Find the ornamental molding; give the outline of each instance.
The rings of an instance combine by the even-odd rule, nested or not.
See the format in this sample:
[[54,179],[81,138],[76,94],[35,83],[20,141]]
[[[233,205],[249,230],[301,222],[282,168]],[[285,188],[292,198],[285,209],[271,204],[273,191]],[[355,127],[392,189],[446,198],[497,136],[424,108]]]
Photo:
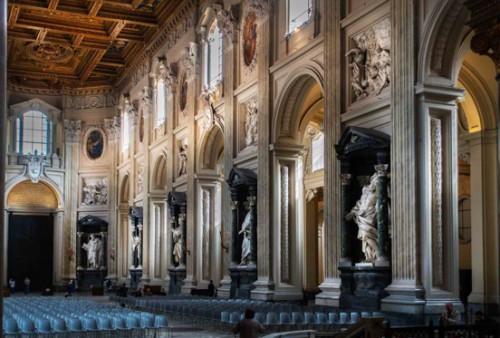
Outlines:
[[183,5],[164,28],[159,31],[157,36],[141,54],[136,58],[136,62],[132,64],[129,68],[115,84],[119,92],[121,91],[128,85],[133,75],[137,73],[140,67],[143,66],[147,59],[154,55],[162,48],[171,49],[190,29],[194,27],[196,12],[197,0],[187,0]]
[[124,100],[123,111],[126,117],[128,117],[131,124],[131,125],[135,126],[137,123],[139,118],[137,109],[136,108],[131,100],[131,99],[129,94],[124,94]]
[[21,158],[19,163],[25,165],[25,170],[23,174],[24,175],[29,177],[33,183],[38,183],[42,175],[45,176],[44,169],[47,166],[51,167],[51,162],[46,156],[42,154],[38,155],[37,149],[36,151],[35,149],[34,154],[23,155]]
[[435,118],[431,118],[431,157],[432,201],[431,203],[432,211],[432,284],[435,288],[443,286],[444,280],[444,269],[443,265],[444,253],[443,240],[444,242],[443,225],[443,161],[442,148],[443,144],[442,135],[442,120]]
[[216,17],[217,21],[217,25],[223,36],[225,44],[225,50],[229,50],[233,47],[233,43],[236,42],[238,34],[239,5],[233,5],[230,10],[226,10],[222,9],[217,12]]
[[140,109],[144,115],[145,117],[152,113],[152,97],[151,93],[152,91],[150,87],[148,86],[144,86],[142,92],[141,91]]
[[193,80],[198,73],[199,67],[199,63],[198,59],[199,53],[199,45],[194,42],[190,42],[188,46],[184,48],[183,54],[180,60],[180,64],[186,73],[187,75],[187,81],[190,82]]
[[110,119],[104,119],[104,128],[108,136],[108,140],[112,141],[113,140],[117,140],[119,139],[120,131],[120,118],[116,116]]

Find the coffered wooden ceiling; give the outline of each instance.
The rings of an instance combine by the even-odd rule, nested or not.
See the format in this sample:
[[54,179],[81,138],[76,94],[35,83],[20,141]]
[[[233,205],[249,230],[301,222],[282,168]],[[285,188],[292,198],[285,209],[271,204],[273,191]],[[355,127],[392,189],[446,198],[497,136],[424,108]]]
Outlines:
[[65,88],[99,87],[113,85],[126,69],[147,47],[160,31],[177,13],[185,1],[181,0],[8,0],[8,76],[11,84],[29,87],[48,88],[54,89]]

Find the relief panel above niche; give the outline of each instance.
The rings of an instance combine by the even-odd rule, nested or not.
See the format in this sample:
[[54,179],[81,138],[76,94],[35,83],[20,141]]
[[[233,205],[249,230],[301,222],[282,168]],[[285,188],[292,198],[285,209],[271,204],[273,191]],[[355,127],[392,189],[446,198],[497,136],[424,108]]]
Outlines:
[[350,37],[346,55],[346,61],[348,68],[348,102],[352,103],[362,101],[369,98],[380,96],[384,91],[389,89],[391,68],[391,42],[390,21],[388,17],[357,34]]

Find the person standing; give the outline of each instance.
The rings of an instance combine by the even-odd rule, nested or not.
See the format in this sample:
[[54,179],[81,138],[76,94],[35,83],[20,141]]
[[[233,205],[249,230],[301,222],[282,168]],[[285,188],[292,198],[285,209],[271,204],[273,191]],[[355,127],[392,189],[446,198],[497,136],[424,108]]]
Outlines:
[[15,292],[16,286],[16,282],[15,278],[11,278],[9,281],[9,285],[11,294],[14,294]]
[[253,319],[255,315],[255,311],[249,308],[245,312],[244,319],[240,320],[233,330],[235,334],[239,333],[240,338],[254,338],[258,337],[258,334],[264,332],[264,328],[257,320]]
[[30,279],[27,277],[25,277],[24,282],[24,292],[26,295],[30,293]]

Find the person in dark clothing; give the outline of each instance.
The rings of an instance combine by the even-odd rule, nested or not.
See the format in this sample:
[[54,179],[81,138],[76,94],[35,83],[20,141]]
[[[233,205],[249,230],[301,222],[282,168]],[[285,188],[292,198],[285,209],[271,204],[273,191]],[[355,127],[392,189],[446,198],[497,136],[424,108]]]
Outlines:
[[240,338],[257,338],[259,333],[264,333],[264,328],[257,320],[253,319],[255,315],[255,311],[251,309],[247,309],[245,312],[245,318],[239,321],[239,322],[234,328],[232,332],[236,334],[239,333]]
[[210,282],[208,286],[208,293],[210,297],[214,297],[215,295],[215,285],[213,284],[213,280],[210,280]]

